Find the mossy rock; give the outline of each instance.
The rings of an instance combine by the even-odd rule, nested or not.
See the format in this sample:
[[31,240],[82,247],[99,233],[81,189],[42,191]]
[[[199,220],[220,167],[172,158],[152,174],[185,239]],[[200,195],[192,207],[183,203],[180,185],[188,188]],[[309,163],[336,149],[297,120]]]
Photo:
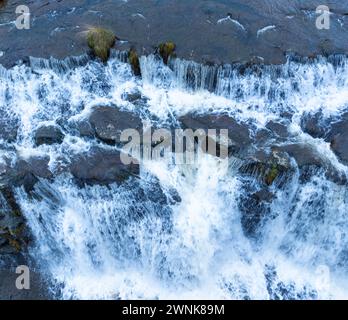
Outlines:
[[8,187],[3,187],[5,188],[1,188],[0,191],[4,197],[8,204],[11,209],[11,211],[12,215],[18,217],[22,217],[21,209],[17,203],[12,189]]
[[110,55],[110,50],[114,45],[116,40],[116,36],[110,31],[102,28],[93,28],[88,32],[87,39],[88,45],[92,50],[95,56],[100,58],[103,62],[107,61]]
[[5,0],[0,0],[0,9],[5,6],[5,5],[7,1]]
[[170,57],[174,55],[174,52],[176,48],[176,46],[173,42],[169,41],[170,42],[161,43],[158,47],[158,52],[159,54],[162,58],[164,63],[167,64]]
[[133,48],[129,50],[128,56],[129,62],[132,68],[133,72],[136,76],[141,76],[141,71],[139,58],[137,53],[135,49]]
[[270,184],[271,186],[277,177],[278,177],[279,173],[278,167],[275,163],[268,171],[265,177],[265,183],[270,186]]

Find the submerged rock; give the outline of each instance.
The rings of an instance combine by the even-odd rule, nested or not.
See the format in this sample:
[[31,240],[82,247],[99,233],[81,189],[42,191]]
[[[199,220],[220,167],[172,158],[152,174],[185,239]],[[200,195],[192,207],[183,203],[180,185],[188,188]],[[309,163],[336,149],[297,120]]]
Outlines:
[[89,122],[93,129],[97,138],[107,143],[112,144],[119,144],[122,131],[129,129],[142,130],[142,120],[133,113],[125,111],[122,111],[113,107],[96,107],[92,113],[89,118]]
[[56,144],[61,144],[64,139],[64,135],[59,127],[55,125],[43,125],[36,130],[34,137],[36,145],[39,146],[45,144],[49,145]]
[[108,59],[110,54],[110,50],[114,45],[116,40],[116,36],[110,31],[102,28],[93,28],[88,32],[87,39],[88,45],[92,50],[95,56],[99,58],[105,63]]

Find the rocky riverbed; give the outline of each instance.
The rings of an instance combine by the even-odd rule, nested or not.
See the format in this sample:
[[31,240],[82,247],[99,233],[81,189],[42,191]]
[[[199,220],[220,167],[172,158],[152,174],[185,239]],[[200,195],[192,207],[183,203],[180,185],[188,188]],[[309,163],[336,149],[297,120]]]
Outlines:
[[[120,40],[116,46],[120,48],[130,46],[135,46],[140,55],[151,53],[158,44],[170,40],[177,44],[177,53],[180,57],[200,62],[232,63],[237,62],[264,62],[270,64],[277,64],[285,62],[285,53],[294,53],[304,56],[314,56],[319,54],[348,53],[348,22],[346,5],[341,1],[325,1],[332,12],[330,30],[317,30],[316,25],[316,8],[323,3],[319,0],[297,1],[269,0],[229,1],[225,0],[209,1],[172,1],[142,0],[119,1],[105,0],[100,1],[88,0],[82,2],[78,0],[44,0],[28,1],[6,0],[0,12],[0,50],[2,54],[0,61],[4,66],[12,66],[16,61],[31,56],[47,58],[51,56],[58,58],[83,54],[87,49],[85,38],[86,32],[90,27],[101,27],[112,30]],[[20,4],[27,4],[31,13],[31,24],[29,30],[17,30],[13,22],[16,18],[15,9]]]

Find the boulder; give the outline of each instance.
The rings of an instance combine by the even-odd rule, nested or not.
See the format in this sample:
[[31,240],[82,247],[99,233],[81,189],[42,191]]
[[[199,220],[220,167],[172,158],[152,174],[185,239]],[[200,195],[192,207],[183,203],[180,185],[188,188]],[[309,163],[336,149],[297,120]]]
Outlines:
[[118,183],[124,181],[130,176],[139,174],[139,164],[133,164],[125,165],[121,160],[121,152],[96,146],[92,148],[87,152],[73,157],[69,169],[73,176],[83,183],[104,185],[116,182]]
[[89,121],[85,120],[80,120],[82,121],[75,122],[72,124],[72,128],[78,132],[78,134],[82,137],[94,138],[95,134],[95,132],[92,126]]
[[61,144],[64,139],[64,135],[59,127],[55,125],[44,125],[39,127],[36,131],[34,135],[35,142],[37,146],[39,146],[45,144],[49,145],[56,144]]
[[332,150],[343,164],[348,165],[348,138],[347,140],[348,132],[348,112],[343,113],[343,114],[339,119],[335,118],[327,118],[325,119],[321,111],[313,115],[309,113],[305,115],[301,122],[301,126],[303,131],[311,135],[312,137],[325,139],[325,141],[330,143]]
[[288,176],[291,172],[291,167],[290,160],[287,154],[278,150],[273,150],[272,152],[258,151],[244,161],[242,165],[240,166],[239,171],[241,173],[248,176],[252,176],[257,179],[263,187],[272,185],[276,182],[279,187],[281,187],[282,183],[286,181]]
[[120,144],[120,136],[122,132],[127,129],[134,129],[139,131],[139,134],[142,127],[142,122],[140,118],[130,112],[124,111],[111,107],[96,107],[93,111],[89,118],[89,122],[94,130],[96,137],[105,142],[111,144]]
[[295,159],[297,164],[300,168],[305,166],[308,165],[312,165],[317,166],[319,167],[324,165],[324,162],[321,156],[314,148],[309,145],[300,143],[294,143],[285,145],[280,146],[276,146],[272,149],[276,151],[286,152],[289,156],[294,158]]
[[42,157],[40,156],[33,156],[28,159],[24,159],[18,158],[11,172],[12,184],[18,186],[23,186],[27,192],[28,191],[32,190],[34,186],[37,182],[39,178],[49,179],[53,177],[52,173],[49,169],[48,164],[51,159],[47,156]]
[[332,123],[330,130],[326,136],[326,141],[330,142],[331,148],[336,155],[343,164],[348,165],[348,112],[343,114],[339,121]]
[[337,170],[332,164],[319,154],[317,150],[311,146],[306,144],[300,143],[294,143],[285,145],[273,147],[273,150],[284,152],[286,152],[290,157],[294,158],[300,170],[301,176],[302,179],[307,180],[320,169],[325,171],[326,177],[330,180],[338,184],[342,185],[347,183],[347,179],[344,173]]
[[270,130],[272,134],[277,136],[281,138],[287,138],[289,135],[287,127],[287,125],[282,123],[273,121],[269,121],[266,126],[267,129]]
[[325,120],[322,111],[318,112],[314,114],[310,113],[305,113],[301,120],[301,127],[304,132],[310,135],[315,138],[323,138],[327,132],[327,129],[329,120]]
[[188,114],[187,115],[180,117],[179,120],[183,129],[191,129],[194,131],[198,129],[202,129],[206,130],[211,129],[217,129],[217,135],[219,134],[219,130],[223,129],[227,129],[230,141],[229,146],[229,150],[233,153],[239,153],[244,151],[251,145],[252,141],[248,127],[246,125],[238,123],[236,120],[229,116],[224,114],[217,115],[213,114],[208,115]]

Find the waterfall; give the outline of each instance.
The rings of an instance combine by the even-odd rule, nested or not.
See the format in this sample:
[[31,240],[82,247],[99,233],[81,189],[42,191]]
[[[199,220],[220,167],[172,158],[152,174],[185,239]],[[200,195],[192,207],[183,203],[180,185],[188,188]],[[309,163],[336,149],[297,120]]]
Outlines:
[[[348,297],[348,246],[347,185],[330,180],[323,170],[316,170],[304,181],[297,163],[291,163],[295,169],[284,182],[269,187],[275,198],[262,208],[253,207],[248,195],[261,190],[256,175],[240,174],[241,160],[231,158],[228,173],[221,169],[216,159],[206,154],[196,165],[174,165],[165,158],[142,163],[139,177],[132,177],[120,184],[82,186],[61,168],[72,160],[75,155],[100,144],[95,139],[82,137],[76,133],[76,122],[88,117],[96,105],[112,105],[137,115],[158,125],[169,125],[180,117],[194,112],[200,115],[226,113],[241,124],[247,125],[253,138],[271,121],[286,121],[291,136],[280,144],[298,142],[310,145],[334,169],[346,176],[347,168],[337,157],[324,139],[311,137],[300,126],[305,114],[322,113],[324,119],[339,119],[348,106],[348,59],[343,56],[302,60],[289,56],[287,63],[279,66],[203,65],[179,59],[172,59],[167,66],[155,55],[140,58],[142,78],[134,76],[124,54],[115,51],[106,65],[84,56],[71,58],[61,61],[30,58],[29,62],[7,70],[0,66],[0,116],[19,128],[12,142],[1,140],[0,163],[37,155],[49,157],[48,166],[54,178],[40,178],[30,192],[19,186],[15,188],[15,196],[34,239],[29,252],[49,281],[53,292],[63,299],[275,299],[324,299]],[[35,145],[34,132],[41,124],[59,124],[64,132],[62,144]],[[261,210],[257,232],[246,233],[242,222]],[[136,104],[125,97],[135,93],[142,97]]]

